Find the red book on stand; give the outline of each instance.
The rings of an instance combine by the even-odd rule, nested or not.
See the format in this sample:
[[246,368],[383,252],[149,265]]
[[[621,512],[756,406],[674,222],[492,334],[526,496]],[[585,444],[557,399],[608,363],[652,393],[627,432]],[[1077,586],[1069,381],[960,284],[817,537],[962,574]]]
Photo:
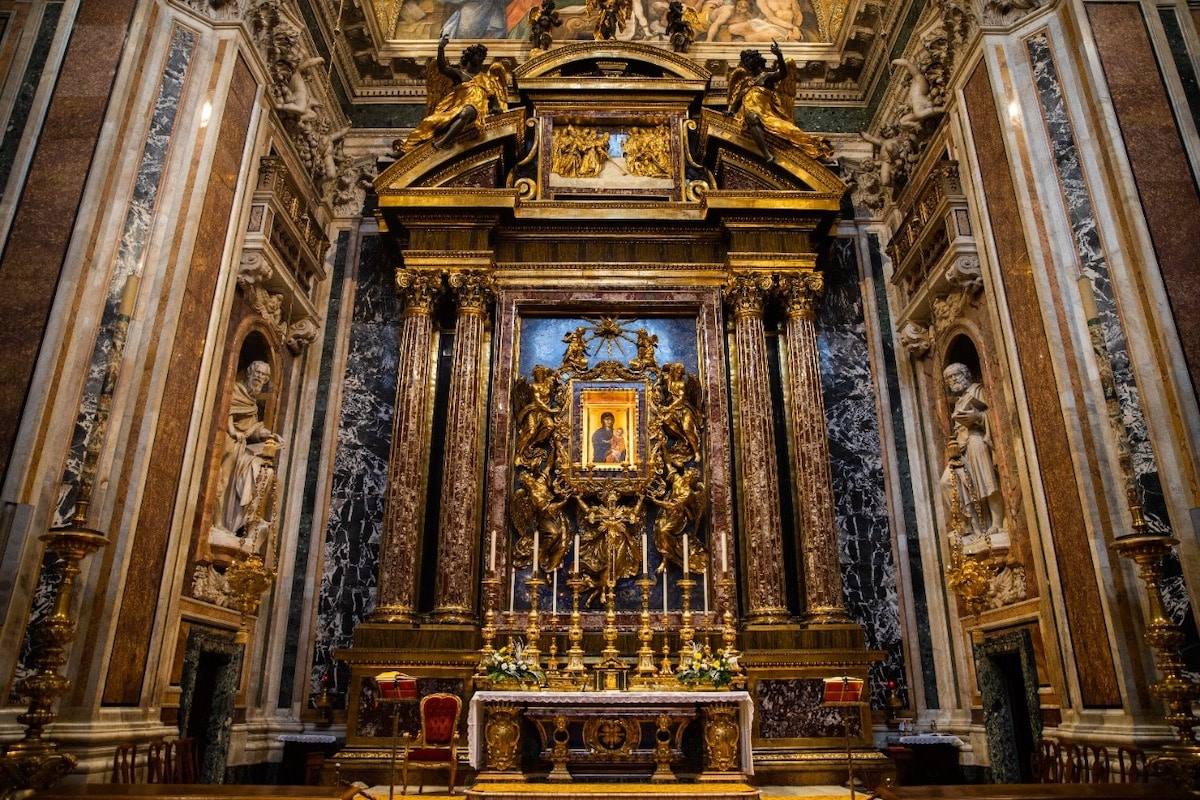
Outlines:
[[832,703],[859,703],[865,680],[846,676],[823,679],[824,685],[823,702],[827,704]]
[[398,699],[415,699],[417,695],[417,686],[415,677],[396,671],[387,671],[375,676],[379,698],[387,700]]

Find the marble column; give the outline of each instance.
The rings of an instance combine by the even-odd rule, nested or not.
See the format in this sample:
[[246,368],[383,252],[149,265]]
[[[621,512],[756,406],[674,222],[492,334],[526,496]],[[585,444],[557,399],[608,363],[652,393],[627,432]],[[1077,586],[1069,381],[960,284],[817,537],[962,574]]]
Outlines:
[[799,512],[797,520],[801,527],[800,536],[805,592],[806,618],[809,623],[849,623],[850,619],[845,609],[842,587],[828,438],[815,324],[815,304],[824,289],[824,276],[820,273],[808,271],[780,277],[778,289],[786,305],[786,341],[787,387],[792,409],[791,442],[799,473],[794,477],[799,490]]
[[452,272],[448,281],[457,298],[457,317],[450,382],[439,524],[438,555],[433,616],[440,622],[461,623],[473,621],[477,580],[482,483],[481,460],[481,436],[487,380],[482,373],[483,341],[487,308],[494,295],[493,280],[485,272]]
[[431,376],[432,309],[442,287],[441,275],[435,272],[418,272],[400,269],[396,275],[396,291],[405,303],[399,346],[397,392],[394,414],[385,512],[380,547],[377,601],[372,620],[407,622],[414,620],[418,586],[420,531],[424,513],[423,492]]
[[742,489],[742,546],[746,570],[747,604],[745,619],[749,624],[775,624],[787,622],[777,462],[762,305],[773,280],[767,273],[745,272],[734,275],[725,286],[726,300],[732,308],[737,370],[736,412],[737,416],[739,479]]

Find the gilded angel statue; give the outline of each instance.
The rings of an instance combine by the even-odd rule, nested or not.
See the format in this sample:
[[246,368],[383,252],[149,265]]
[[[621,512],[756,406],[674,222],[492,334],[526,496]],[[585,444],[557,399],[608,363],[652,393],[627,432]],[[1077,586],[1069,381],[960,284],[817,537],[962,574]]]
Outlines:
[[611,40],[616,38],[616,34],[625,28],[632,10],[632,0],[586,0],[586,12],[589,17],[594,19],[594,40]]
[[426,116],[397,149],[405,154],[428,141],[437,149],[442,148],[466,128],[477,123],[494,109],[501,112],[508,110],[507,99],[511,78],[503,64],[494,61],[486,70],[482,67],[487,57],[487,48],[479,43],[464,48],[457,66],[449,64],[445,56],[445,49],[450,37],[444,34],[439,41],[437,57],[427,65],[427,93]]
[[679,440],[682,444],[671,447],[672,463],[681,463],[701,459],[700,390],[699,384],[695,377],[687,374],[682,363],[674,362],[665,365],[661,382],[663,390],[663,404],[660,410],[663,431],[671,438]]
[[540,472],[522,472],[519,477],[520,487],[514,492],[510,506],[511,517],[518,539],[513,549],[513,564],[517,567],[530,566],[533,561],[534,539],[537,539],[538,564],[534,568],[550,574],[561,567],[570,539],[569,524],[562,508],[570,498],[566,495],[559,495],[552,487],[548,469]]
[[793,115],[796,88],[795,65],[792,61],[785,62],[781,48],[773,40],[771,50],[775,57],[774,65],[768,69],[765,57],[755,49],[742,50],[739,66],[731,72],[729,83],[729,105],[726,114],[735,118],[750,134],[768,162],[774,162],[774,157],[766,142],[767,132],[786,140],[814,159],[827,160],[833,156],[832,146],[823,138],[805,133],[795,124]]
[[[654,545],[663,558],[657,571],[664,571],[668,562],[682,568],[683,560],[682,535],[689,526],[694,534],[705,509],[706,495],[704,484],[700,480],[700,472],[695,466],[673,471],[668,478],[665,496],[661,498],[650,497],[651,501],[660,508],[653,527]],[[707,553],[701,542],[694,535],[689,544],[688,562],[690,572],[706,572]]]
[[695,37],[695,32],[701,25],[701,19],[697,11],[689,5],[685,5],[679,0],[670,0],[667,13],[667,35],[674,52],[681,53],[687,53]]
[[518,465],[530,464],[543,459],[547,453],[535,450],[550,441],[555,429],[556,420],[555,416],[561,410],[553,405],[553,396],[558,384],[554,370],[542,365],[537,365],[533,367],[532,382],[527,382],[522,378],[515,383],[513,393],[513,406],[516,410],[517,441],[516,456]]

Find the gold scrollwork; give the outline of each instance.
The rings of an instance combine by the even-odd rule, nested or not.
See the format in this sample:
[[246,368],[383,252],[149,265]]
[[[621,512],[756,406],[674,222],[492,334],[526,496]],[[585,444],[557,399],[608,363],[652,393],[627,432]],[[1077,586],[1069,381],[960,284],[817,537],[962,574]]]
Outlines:
[[640,725],[636,720],[619,717],[600,717],[586,720],[583,730],[584,745],[591,753],[610,755],[629,755],[640,743]]
[[[663,562],[683,566],[682,537],[690,532],[689,568],[702,573],[707,567],[707,549],[697,534],[706,504],[706,488],[702,478],[704,417],[700,383],[681,363],[657,364],[657,338],[644,329],[632,330],[613,317],[576,327],[564,337],[565,351],[560,366],[534,365],[529,381],[520,377],[513,387],[512,404],[515,414],[514,488],[509,505],[510,520],[518,536],[512,550],[512,564],[521,569],[532,563],[535,536],[539,544],[537,569],[552,573],[561,568],[575,541],[579,571],[592,603],[600,589],[620,579],[636,576],[645,561],[642,549],[649,525]],[[636,347],[636,355],[626,363],[610,359],[592,364],[591,357],[618,339]]]
[[492,704],[487,707],[487,721],[485,729],[486,757],[489,770],[503,772],[512,770],[516,762],[520,740],[520,725],[519,720],[520,710],[515,704]]
[[720,772],[731,772],[737,767],[739,738],[739,730],[736,719],[736,707],[731,705],[715,704],[704,707],[704,731],[706,768]]

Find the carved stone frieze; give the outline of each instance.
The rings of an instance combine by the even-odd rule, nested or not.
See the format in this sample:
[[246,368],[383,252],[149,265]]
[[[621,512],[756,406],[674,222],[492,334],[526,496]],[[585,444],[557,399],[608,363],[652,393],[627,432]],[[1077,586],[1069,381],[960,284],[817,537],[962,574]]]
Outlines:
[[1025,17],[1032,12],[1045,5],[1044,0],[984,0],[983,5],[982,21],[984,25],[991,27],[1008,27],[1020,22]]

